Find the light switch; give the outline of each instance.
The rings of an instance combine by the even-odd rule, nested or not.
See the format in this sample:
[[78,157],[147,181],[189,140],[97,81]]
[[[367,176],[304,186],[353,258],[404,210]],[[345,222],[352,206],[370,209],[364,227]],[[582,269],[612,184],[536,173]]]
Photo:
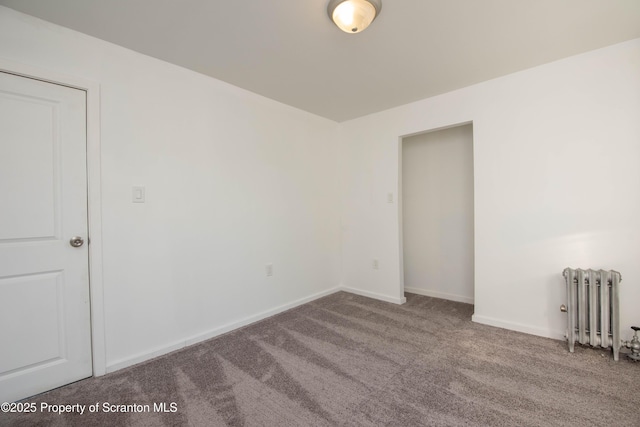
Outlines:
[[132,199],[133,203],[145,203],[145,187],[141,186],[134,186],[132,189]]

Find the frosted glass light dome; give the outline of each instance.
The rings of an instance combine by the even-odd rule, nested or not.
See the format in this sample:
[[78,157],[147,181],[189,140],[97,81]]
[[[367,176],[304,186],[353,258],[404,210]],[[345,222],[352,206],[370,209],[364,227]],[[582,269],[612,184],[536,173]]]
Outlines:
[[337,26],[342,30],[348,33],[359,33],[368,27],[380,11],[381,7],[381,0],[330,0],[328,7],[328,14]]

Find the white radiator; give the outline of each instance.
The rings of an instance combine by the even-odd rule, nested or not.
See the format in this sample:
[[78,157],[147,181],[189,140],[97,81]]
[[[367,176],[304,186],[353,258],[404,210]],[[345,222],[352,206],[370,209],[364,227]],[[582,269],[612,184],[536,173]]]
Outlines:
[[562,273],[565,278],[567,291],[567,304],[560,309],[567,312],[568,318],[566,335],[570,352],[574,352],[574,345],[576,341],[583,345],[587,344],[595,347],[612,348],[615,362],[619,357],[619,350],[621,345],[619,327],[619,285],[622,276],[616,271],[572,269],[567,267]]

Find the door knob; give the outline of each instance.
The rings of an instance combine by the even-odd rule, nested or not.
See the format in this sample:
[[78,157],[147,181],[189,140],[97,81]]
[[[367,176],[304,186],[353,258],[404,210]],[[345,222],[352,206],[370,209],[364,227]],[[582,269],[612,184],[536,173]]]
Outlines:
[[82,237],[78,236],[75,236],[70,239],[70,245],[73,247],[80,247],[83,245],[84,241]]

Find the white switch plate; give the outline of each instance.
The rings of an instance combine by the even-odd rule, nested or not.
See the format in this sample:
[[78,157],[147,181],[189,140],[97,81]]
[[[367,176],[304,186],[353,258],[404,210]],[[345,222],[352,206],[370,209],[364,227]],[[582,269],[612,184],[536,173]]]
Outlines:
[[273,264],[269,263],[270,264],[266,264],[265,267],[266,276],[271,277],[269,276],[273,276]]
[[134,186],[132,189],[132,199],[133,203],[145,203],[145,187],[143,186]]
[[394,200],[394,194],[391,192],[387,194],[387,203],[392,204]]
[[378,259],[373,259],[372,262],[372,268],[376,270],[380,269],[379,268],[379,263]]

